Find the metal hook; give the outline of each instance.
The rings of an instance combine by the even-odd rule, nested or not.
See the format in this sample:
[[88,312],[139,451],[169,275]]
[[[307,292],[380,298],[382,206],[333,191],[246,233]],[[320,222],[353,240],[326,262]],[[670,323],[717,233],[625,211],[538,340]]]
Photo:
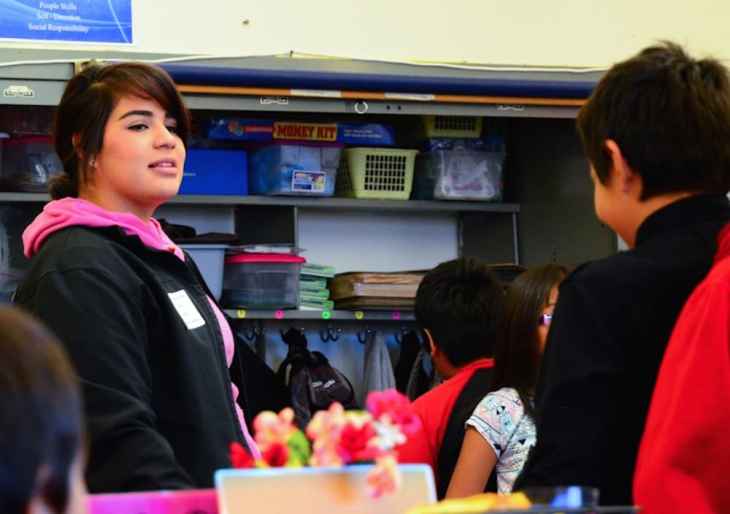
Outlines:
[[395,340],[399,345],[403,343],[403,340],[404,336],[409,330],[406,326],[401,326],[399,331],[397,331],[394,335]]
[[248,327],[241,328],[241,333],[245,341],[250,343],[254,342],[257,338],[256,325]]
[[254,333],[257,338],[262,336],[264,333],[263,321],[259,320],[258,320],[254,328]]
[[330,338],[330,341],[334,341],[332,342],[338,341],[342,332],[342,328],[333,329],[332,327],[328,326],[327,330]]
[[322,342],[327,342],[331,341],[334,342],[339,340],[342,329],[337,327],[337,329],[333,328],[331,324],[327,324],[326,328],[319,330],[319,334]]
[[331,340],[330,337],[330,332],[328,328],[324,329],[320,329],[319,331],[319,335],[322,342],[328,342]]
[[361,344],[365,344],[367,341],[370,335],[372,335],[375,331],[367,327],[362,331],[358,331],[356,335],[358,340]]

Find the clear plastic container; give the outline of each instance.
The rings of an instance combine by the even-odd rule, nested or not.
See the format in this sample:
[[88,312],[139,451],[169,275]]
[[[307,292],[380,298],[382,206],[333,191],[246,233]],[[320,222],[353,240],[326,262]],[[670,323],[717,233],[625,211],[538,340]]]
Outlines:
[[2,171],[4,181],[10,183],[14,189],[31,192],[46,192],[49,179],[63,171],[62,163],[56,153],[50,136],[26,136],[10,139],[5,139],[3,144]]
[[228,247],[227,245],[207,244],[181,244],[180,247],[186,250],[190,255],[199,269],[208,287],[216,300],[219,300],[222,292],[222,288],[224,264],[225,252]]
[[17,287],[20,283],[23,277],[23,273],[18,271],[6,270],[0,270],[0,304],[10,302]]
[[333,196],[335,189],[335,182],[341,154],[341,146],[328,146],[285,144],[278,144],[261,148],[252,154],[250,162],[249,187],[251,193],[267,195],[321,196]]
[[221,303],[227,307],[257,309],[278,309],[297,308],[299,301],[299,277],[301,266],[305,259],[296,255],[272,253],[240,253],[226,257],[225,262]]
[[504,153],[461,149],[425,152],[419,155],[416,162],[416,169],[414,177],[413,198],[427,200],[434,199],[451,200],[502,201],[502,184]]
[[0,191],[3,190],[4,183],[2,170],[3,168],[3,150],[4,142],[9,138],[9,134],[0,131]]
[[10,206],[0,206],[0,303],[8,301],[17,287],[24,277],[30,262],[23,254],[22,233],[37,213],[37,209],[30,209],[18,206],[8,205]]

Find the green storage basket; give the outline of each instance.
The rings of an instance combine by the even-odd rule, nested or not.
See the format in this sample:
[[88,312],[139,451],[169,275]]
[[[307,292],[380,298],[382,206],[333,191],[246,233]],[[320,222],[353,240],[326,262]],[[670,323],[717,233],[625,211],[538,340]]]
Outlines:
[[369,148],[364,147],[345,149],[336,180],[337,195],[365,199],[381,199],[404,200],[409,199],[412,187],[414,166],[417,150],[411,150],[387,148]]
[[424,121],[425,133],[427,138],[479,138],[482,130],[482,117],[454,116],[432,116],[424,116]]

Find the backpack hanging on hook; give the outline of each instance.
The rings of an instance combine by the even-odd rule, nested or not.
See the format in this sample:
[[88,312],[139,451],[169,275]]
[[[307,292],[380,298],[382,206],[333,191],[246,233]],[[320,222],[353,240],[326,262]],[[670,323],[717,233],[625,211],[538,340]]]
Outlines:
[[340,403],[347,409],[357,408],[354,396],[354,390],[348,379],[338,370],[330,365],[329,361],[321,352],[309,350],[307,341],[303,332],[291,327],[288,331],[282,334],[282,340],[289,345],[287,356],[278,369],[277,373],[288,389],[290,393],[296,421],[300,428],[305,429],[309,421],[316,411],[327,409],[335,401]]

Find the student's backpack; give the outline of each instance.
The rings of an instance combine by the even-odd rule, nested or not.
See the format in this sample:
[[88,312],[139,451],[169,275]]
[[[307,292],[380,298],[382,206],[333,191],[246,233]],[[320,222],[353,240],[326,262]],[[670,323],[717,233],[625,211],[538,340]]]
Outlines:
[[282,338],[289,347],[287,356],[278,369],[277,374],[289,390],[297,424],[300,428],[304,429],[316,411],[328,409],[331,404],[336,401],[342,404],[346,409],[357,408],[353,387],[347,378],[338,370],[331,366],[328,360],[322,353],[309,350],[307,340],[302,332],[293,328],[282,334]]

